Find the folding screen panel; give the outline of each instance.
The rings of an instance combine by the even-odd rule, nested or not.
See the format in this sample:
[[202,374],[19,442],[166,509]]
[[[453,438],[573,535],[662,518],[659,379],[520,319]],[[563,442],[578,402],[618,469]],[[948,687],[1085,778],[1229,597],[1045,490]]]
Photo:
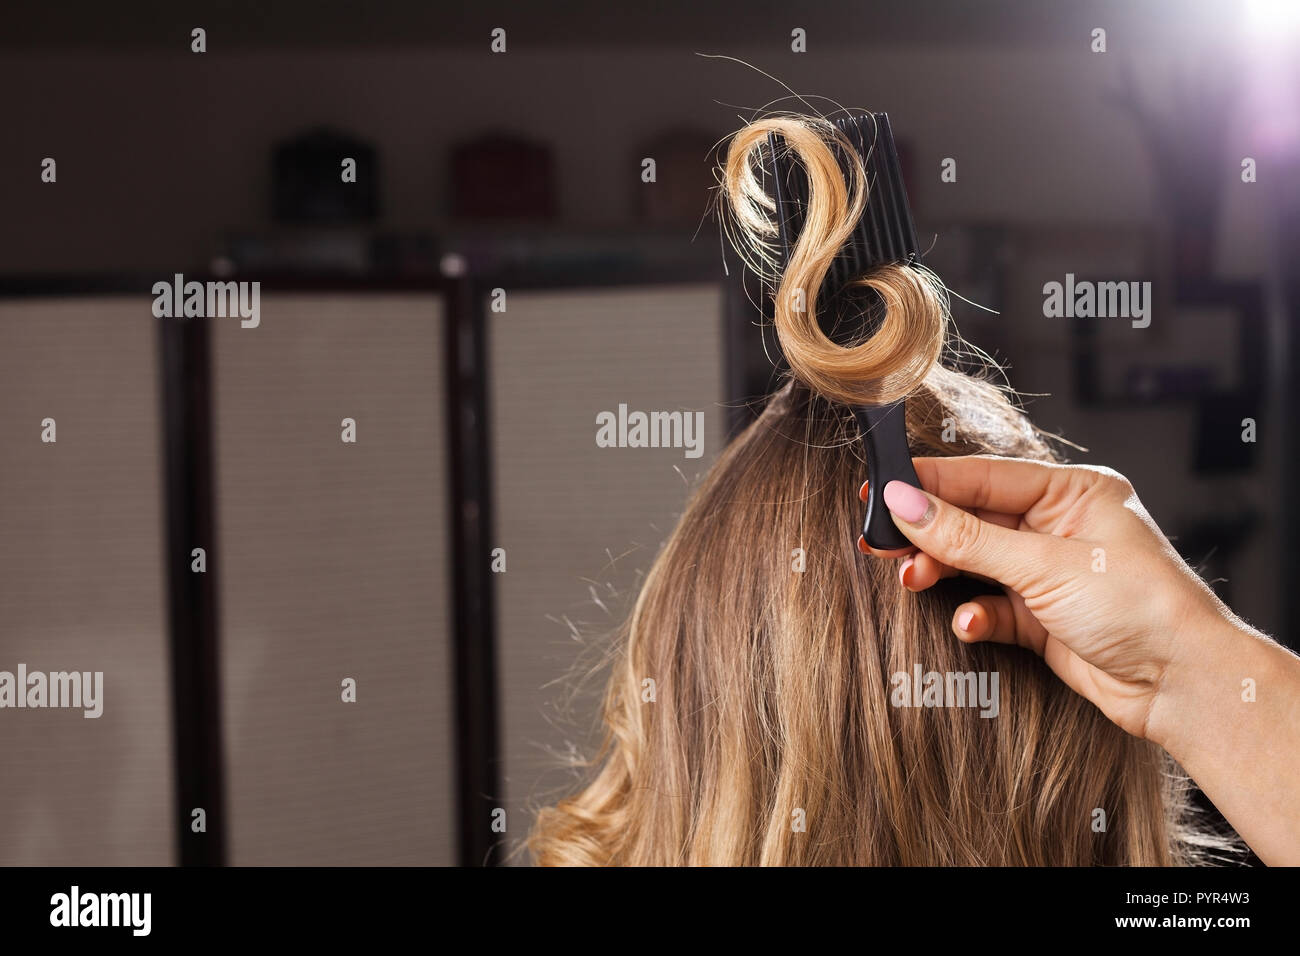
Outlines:
[[453,702],[450,677],[442,320],[438,298],[430,294],[263,294],[259,327],[243,328],[238,320],[215,320],[213,339],[225,748],[232,865],[390,865],[455,863]]
[[0,668],[16,683],[22,667],[28,692],[44,683],[44,694],[29,698],[44,706],[0,709],[0,863],[28,865],[164,865],[174,862],[172,748],[164,576],[156,325],[147,295],[62,298],[13,298],[0,301],[0,643]]
[[[720,450],[725,433],[722,289],[716,285],[696,284],[509,293],[505,312],[488,312],[491,433],[496,545],[504,550],[505,571],[496,575],[499,687],[507,862],[526,862],[521,846],[536,807],[571,786],[575,777],[562,768],[572,754],[593,749],[604,671],[583,681],[584,669],[599,659],[657,549],[683,507],[690,487]],[[636,447],[635,414],[679,414],[680,432],[668,431],[669,447]],[[598,441],[598,415],[611,426]],[[703,433],[692,431],[698,417]]]

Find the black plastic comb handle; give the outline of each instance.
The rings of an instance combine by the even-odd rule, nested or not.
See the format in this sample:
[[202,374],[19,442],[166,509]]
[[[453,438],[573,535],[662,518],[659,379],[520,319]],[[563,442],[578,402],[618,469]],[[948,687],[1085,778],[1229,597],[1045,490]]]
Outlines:
[[921,485],[914,469],[906,436],[904,401],[887,405],[858,407],[854,409],[868,457],[868,500],[862,535],[870,546],[879,550],[892,550],[911,547],[911,543],[894,524],[883,498],[884,487],[889,481],[900,480],[920,489]]

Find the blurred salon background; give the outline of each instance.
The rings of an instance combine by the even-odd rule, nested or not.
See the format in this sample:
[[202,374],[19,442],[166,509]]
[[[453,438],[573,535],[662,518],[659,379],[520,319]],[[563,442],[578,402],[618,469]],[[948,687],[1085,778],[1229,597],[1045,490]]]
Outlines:
[[[927,262],[949,283],[961,334],[1002,362],[1036,422],[1084,447],[1070,457],[1122,470],[1176,546],[1243,618],[1299,647],[1296,483],[1300,284],[1300,7],[1290,2],[826,2],[810,10],[786,3],[547,4],[138,3],[123,7],[74,0],[7,9],[0,32],[0,502],[0,669],[103,671],[104,716],[36,709],[0,711],[0,864],[515,864],[535,807],[573,785],[572,761],[596,742],[600,655],[694,482],[773,384],[753,289],[710,215],[716,144],[761,108],[804,109],[782,82],[826,112],[840,105],[889,112]],[[1045,316],[1044,284],[1075,280],[1151,283],[1150,323]],[[596,415],[628,409],[704,412],[703,450],[598,447]],[[260,282],[260,317],[156,318],[153,283],[184,281]]]

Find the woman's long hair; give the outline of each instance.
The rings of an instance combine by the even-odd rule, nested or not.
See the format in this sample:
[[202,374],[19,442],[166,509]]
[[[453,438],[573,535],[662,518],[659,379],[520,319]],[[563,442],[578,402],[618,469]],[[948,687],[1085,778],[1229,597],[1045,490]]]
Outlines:
[[[878,334],[841,348],[820,332],[815,298],[794,296],[794,289],[816,289],[867,198],[860,165],[846,177],[834,158],[839,132],[824,119],[783,115],[754,122],[735,135],[723,167],[722,186],[734,243],[777,283],[774,326],[792,373],[758,419],[730,444],[709,472],[655,561],[617,641],[603,711],[606,739],[585,787],[539,814],[528,844],[537,863],[547,865],[977,865],[1170,864],[1191,860],[1197,840],[1187,825],[1182,782],[1160,749],[1125,733],[1067,687],[1032,652],[1002,644],[962,644],[949,631],[952,612],[980,586],[960,577],[915,594],[900,586],[895,565],[859,554],[853,535],[864,509],[856,491],[867,473],[849,403],[907,397],[907,430],[914,455],[990,454],[1052,460],[1049,443],[993,382],[942,365],[954,356],[942,286],[914,266],[886,266],[865,279],[888,310]],[[772,208],[755,173],[770,130],[779,132],[811,178],[809,213],[787,269],[774,275]],[[912,677],[927,672],[998,675],[996,716],[978,706],[899,706],[897,673]]]

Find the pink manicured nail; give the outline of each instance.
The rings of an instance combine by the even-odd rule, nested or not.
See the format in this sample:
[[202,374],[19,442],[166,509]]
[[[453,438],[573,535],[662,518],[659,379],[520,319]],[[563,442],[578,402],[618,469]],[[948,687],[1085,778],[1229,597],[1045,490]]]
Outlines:
[[908,557],[901,563],[899,572],[900,582],[904,587],[910,586],[907,577],[908,573],[916,561],[913,557]]
[[963,631],[969,631],[974,617],[974,610],[968,609],[959,614],[957,622],[959,628]]
[[886,486],[883,493],[884,501],[891,512],[904,521],[919,527],[925,526],[935,513],[930,501],[923,492],[900,480],[892,480]]

